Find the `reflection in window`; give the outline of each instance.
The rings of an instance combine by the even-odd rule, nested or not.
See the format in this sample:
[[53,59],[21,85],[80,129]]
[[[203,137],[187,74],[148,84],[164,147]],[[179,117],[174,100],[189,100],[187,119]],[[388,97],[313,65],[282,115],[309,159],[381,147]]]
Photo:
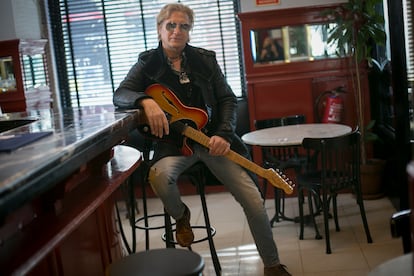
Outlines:
[[310,35],[311,55],[316,59],[326,58],[331,57],[335,57],[336,53],[337,45],[335,44],[327,44],[328,30],[329,28],[333,28],[333,24],[325,25],[308,25],[308,31]]
[[287,27],[289,36],[288,34],[289,43],[288,41],[289,49],[289,53],[290,59],[305,59],[309,58],[307,29],[305,25],[301,25],[303,26],[299,26]]
[[256,35],[251,35],[253,48],[257,49],[253,53],[253,59],[258,62],[271,62],[285,59],[285,55],[283,45],[283,40],[282,29],[271,29],[258,31]]
[[47,70],[45,66],[44,57],[42,54],[36,54],[32,55],[22,55],[21,60],[23,65],[22,70],[23,68],[23,76],[24,86],[26,90],[34,88],[41,86],[48,86],[48,79],[46,74]]
[[16,89],[16,83],[13,66],[13,61],[11,56],[6,56],[8,57],[0,57],[0,93],[3,92],[15,91]]

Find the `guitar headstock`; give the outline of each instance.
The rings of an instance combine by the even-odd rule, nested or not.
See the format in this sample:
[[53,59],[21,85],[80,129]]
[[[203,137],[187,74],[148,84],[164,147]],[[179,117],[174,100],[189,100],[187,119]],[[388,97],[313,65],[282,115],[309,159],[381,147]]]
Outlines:
[[270,168],[265,171],[265,177],[267,180],[269,182],[275,187],[282,189],[286,194],[292,194],[294,185],[290,179],[284,174],[279,171],[280,170],[276,171],[272,168]]

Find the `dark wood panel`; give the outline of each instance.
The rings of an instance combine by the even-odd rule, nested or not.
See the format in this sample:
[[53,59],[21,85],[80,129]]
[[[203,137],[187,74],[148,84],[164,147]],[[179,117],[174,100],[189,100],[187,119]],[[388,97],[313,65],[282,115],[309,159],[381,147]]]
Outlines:
[[309,122],[313,121],[313,115],[312,92],[311,80],[307,79],[302,80],[281,82],[266,82],[253,85],[249,91],[249,95],[251,116],[256,120],[275,118],[298,114],[304,114]]

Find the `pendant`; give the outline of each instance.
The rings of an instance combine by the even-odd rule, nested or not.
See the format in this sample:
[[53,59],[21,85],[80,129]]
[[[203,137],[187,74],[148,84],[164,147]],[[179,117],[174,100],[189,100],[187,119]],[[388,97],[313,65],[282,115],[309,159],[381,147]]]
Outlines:
[[179,80],[180,84],[185,84],[190,83],[190,79],[189,79],[187,74],[183,71],[181,72],[180,73]]

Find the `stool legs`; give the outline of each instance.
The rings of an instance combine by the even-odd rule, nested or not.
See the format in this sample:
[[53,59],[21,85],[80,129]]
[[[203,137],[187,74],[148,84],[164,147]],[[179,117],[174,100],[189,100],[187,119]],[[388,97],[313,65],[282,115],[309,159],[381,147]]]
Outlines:
[[[166,227],[167,225],[166,219],[164,219],[164,224],[162,225],[154,226],[150,226],[149,219],[155,217],[165,217],[165,213],[149,214],[148,211],[147,198],[146,187],[147,183],[144,178],[144,180],[141,180],[142,199],[143,205],[143,213],[142,217],[141,217],[136,220],[134,225],[136,230],[137,229],[144,230],[145,236],[145,249],[148,250],[150,249],[150,231],[153,230],[162,229]],[[144,221],[144,225],[139,225],[140,221]],[[168,246],[166,247],[170,247],[172,246]]]
[[[206,230],[207,237],[202,239],[196,240],[192,243],[198,243],[207,240],[209,244],[210,253],[216,275],[221,275],[221,267],[220,263],[215,246],[213,238],[215,234],[215,229],[211,225],[209,217],[206,199],[205,195],[205,191],[204,184],[196,184],[198,188],[199,193],[202,206],[203,214],[204,216],[205,226],[193,226],[193,229],[200,228],[205,228]],[[163,237],[166,243],[166,248],[171,247],[171,248],[175,247],[176,242],[175,241],[173,235],[174,230],[172,228],[171,217],[165,211],[165,233]],[[188,250],[192,250],[190,246]]]
[[168,248],[175,248],[175,244],[173,234],[171,219],[170,215],[167,213],[165,209],[164,210],[165,229],[165,237],[164,237],[167,249]]
[[142,181],[141,186],[142,191],[142,195],[143,201],[142,199],[143,204],[144,220],[144,224],[145,230],[144,228],[145,234],[145,249],[148,250],[149,250],[149,231],[148,226],[149,228],[148,215],[148,210],[146,198],[147,198],[146,191],[146,181]]
[[206,228],[208,239],[210,250],[210,252],[212,259],[216,275],[221,275],[221,266],[218,258],[213,239],[213,235],[211,231],[211,226],[209,218],[206,200],[205,195],[205,188],[203,184],[202,184],[198,186],[199,190],[204,216]]
[[[124,229],[122,224],[122,220],[117,202],[115,202],[115,209],[119,228],[120,234],[128,254],[135,253],[136,251],[136,243],[135,220],[135,216],[136,212],[138,212],[136,200],[134,192],[134,182],[129,178],[122,184],[121,188],[127,192],[124,193],[127,216],[128,220],[129,220],[129,224],[132,229],[132,242],[131,247],[127,240]],[[132,178],[135,176],[132,174]]]

